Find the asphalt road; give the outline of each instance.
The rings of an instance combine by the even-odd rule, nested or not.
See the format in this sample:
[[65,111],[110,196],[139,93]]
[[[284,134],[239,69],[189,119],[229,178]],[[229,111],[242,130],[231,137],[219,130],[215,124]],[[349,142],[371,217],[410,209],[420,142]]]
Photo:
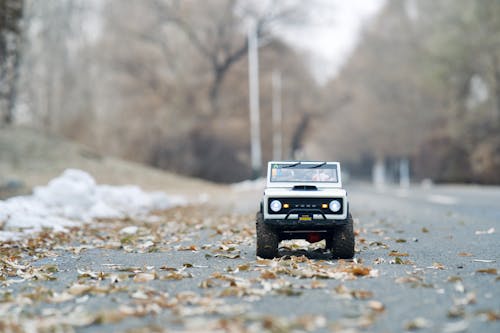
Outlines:
[[[400,332],[405,331],[434,332],[500,332],[500,279],[498,274],[500,257],[500,187],[445,186],[375,189],[365,184],[346,184],[357,233],[356,259],[352,262],[330,260],[328,252],[317,246],[296,242],[282,244],[282,259],[271,261],[255,259],[253,214],[258,204],[260,189],[230,190],[222,197],[209,200],[216,207],[196,206],[158,213],[156,222],[130,221],[107,221],[72,231],[71,235],[55,237],[48,235],[30,244],[4,245],[2,252],[3,272],[10,272],[4,280],[0,297],[0,331],[17,328],[27,331],[30,327],[82,332],[147,331],[239,332],[338,331]],[[136,231],[127,233],[123,228],[132,225],[140,226]],[[19,258],[17,269],[10,259],[15,255]]]

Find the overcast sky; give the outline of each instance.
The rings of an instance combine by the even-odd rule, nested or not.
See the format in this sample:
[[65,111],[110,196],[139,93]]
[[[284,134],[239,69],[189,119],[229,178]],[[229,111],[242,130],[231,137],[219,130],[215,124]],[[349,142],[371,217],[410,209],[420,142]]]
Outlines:
[[295,29],[290,27],[280,33],[285,40],[300,50],[309,53],[313,72],[319,82],[325,82],[326,80],[335,76],[343,63],[346,61],[356,44],[363,24],[364,23],[378,13],[384,4],[384,0],[316,0],[321,3],[317,8],[313,8],[313,20],[308,26]]

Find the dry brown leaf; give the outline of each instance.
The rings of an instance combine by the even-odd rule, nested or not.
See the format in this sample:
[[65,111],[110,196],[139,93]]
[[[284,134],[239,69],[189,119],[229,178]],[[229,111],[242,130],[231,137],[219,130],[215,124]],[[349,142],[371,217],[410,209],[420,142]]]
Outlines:
[[368,299],[373,297],[373,292],[365,290],[354,290],[350,292],[352,296],[357,299]]
[[269,266],[273,265],[274,261],[269,259],[257,259],[256,261],[256,265],[259,266]]
[[465,310],[463,306],[454,306],[448,310],[447,315],[450,318],[462,318],[466,316]]
[[451,283],[460,282],[462,281],[462,278],[458,276],[450,276],[447,278],[447,282],[453,282]]
[[379,301],[374,300],[370,300],[367,304],[370,309],[376,312],[383,312],[385,309],[385,307],[383,303]]
[[323,282],[317,280],[313,280],[312,282],[311,280],[311,286],[310,284],[311,289],[319,289],[327,287],[325,286],[327,285]]
[[339,294],[346,294],[350,293],[350,289],[349,289],[342,284],[339,285],[334,288],[334,291]]
[[261,279],[276,279],[277,277],[276,273],[272,271],[268,270],[266,270],[262,272],[260,276]]
[[68,292],[63,292],[61,293],[55,293],[50,297],[49,297],[47,301],[51,303],[60,303],[65,302],[71,300],[75,298],[75,295],[73,295]]
[[213,257],[217,257],[231,259],[235,259],[240,258],[240,254],[238,253],[217,253],[213,255],[215,256]]
[[395,279],[395,282],[398,283],[413,283],[417,284],[422,282],[422,278],[415,276],[408,276],[404,277],[400,277]]
[[394,250],[389,253],[389,256],[398,257],[407,257],[410,255],[407,253],[403,253]]
[[356,276],[365,276],[370,274],[370,272],[371,268],[369,267],[358,265],[353,265],[355,266],[351,266],[347,271],[352,274]]
[[481,311],[476,314],[484,315],[487,321],[499,321],[500,319],[500,311],[488,310],[484,310],[486,311]]
[[471,304],[475,304],[477,302],[476,295],[474,292],[470,292],[466,294],[465,297],[458,299],[457,298],[454,302],[456,306],[462,306]]
[[458,256],[465,257],[469,257],[474,256],[470,253],[466,252],[462,252],[458,253]]
[[248,264],[240,264],[242,265],[238,265],[237,267],[239,271],[248,271],[250,267],[250,265]]
[[395,257],[395,259],[388,262],[391,264],[406,265],[411,265],[415,263],[410,260],[403,260],[403,259],[399,257]]
[[412,331],[424,328],[426,328],[430,327],[430,323],[427,319],[420,317],[418,317],[410,321],[405,324],[405,329],[408,330]]
[[217,284],[211,279],[205,279],[207,280],[203,280],[199,285],[199,287],[204,289],[209,288],[215,287]]
[[195,244],[188,246],[181,246],[176,249],[179,251],[196,251],[194,252],[198,251],[198,249]]
[[444,270],[445,268],[446,267],[442,264],[437,262],[434,262],[432,266],[428,268],[431,268],[440,270]]
[[68,293],[76,296],[81,295],[90,291],[94,286],[85,284],[75,283],[68,289]]
[[148,273],[144,272],[142,272],[136,274],[133,279],[134,282],[141,283],[148,282],[153,280],[156,279],[157,276],[155,272]]
[[495,268],[487,268],[483,269],[480,269],[476,270],[476,273],[488,274],[497,275],[497,269]]

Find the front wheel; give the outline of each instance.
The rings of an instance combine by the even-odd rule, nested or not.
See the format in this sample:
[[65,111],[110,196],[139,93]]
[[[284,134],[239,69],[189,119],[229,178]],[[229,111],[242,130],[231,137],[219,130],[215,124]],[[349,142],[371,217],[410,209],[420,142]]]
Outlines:
[[329,233],[326,243],[327,248],[332,252],[333,258],[340,259],[352,259],[354,256],[355,241],[353,225],[353,220],[351,215],[349,212],[347,219],[347,224],[337,227],[330,235]]
[[263,214],[260,212],[258,212],[256,218],[256,255],[262,258],[269,259],[274,258],[278,256],[278,251],[279,239],[277,233],[272,229],[264,223]]

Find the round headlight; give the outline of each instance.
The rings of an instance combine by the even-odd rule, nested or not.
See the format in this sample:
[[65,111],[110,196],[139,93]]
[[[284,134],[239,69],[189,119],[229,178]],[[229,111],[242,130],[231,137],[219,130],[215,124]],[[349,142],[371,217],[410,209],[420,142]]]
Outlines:
[[339,201],[337,200],[332,200],[329,205],[329,209],[333,212],[337,212],[341,209],[341,205]]
[[270,207],[273,212],[277,212],[281,210],[282,206],[281,202],[277,200],[273,200],[270,205]]

